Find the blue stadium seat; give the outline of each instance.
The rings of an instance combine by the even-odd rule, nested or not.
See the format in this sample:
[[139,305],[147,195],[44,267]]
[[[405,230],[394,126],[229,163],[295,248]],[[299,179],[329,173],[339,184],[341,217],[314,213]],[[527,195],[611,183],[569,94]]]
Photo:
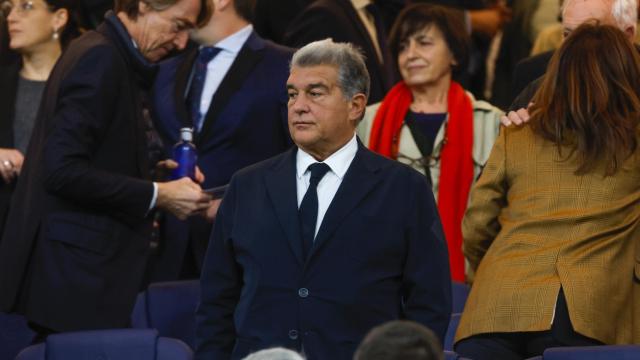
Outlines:
[[462,313],[468,296],[470,291],[470,287],[466,284],[459,282],[454,281],[452,284],[452,313]]
[[596,346],[574,347],[561,347],[546,349],[542,356],[543,360],[608,360],[612,359],[621,360],[625,360],[640,359],[640,345],[610,345],[608,346]]
[[195,280],[155,283],[149,286],[147,290],[139,294],[131,317],[132,327],[138,329],[156,329],[161,336],[179,339],[194,348],[195,338],[195,312],[199,299],[200,293],[199,282]]
[[451,315],[451,316],[447,332],[445,336],[444,343],[444,350],[449,351],[453,351],[454,340],[456,331],[460,321],[461,313],[455,313]]
[[117,329],[115,330],[101,330],[55,334],[48,336],[45,343],[31,346],[25,349],[17,356],[15,360],[76,360],[99,359],[139,360],[189,360],[193,358],[193,353],[189,347],[180,340],[159,337],[157,331],[153,330],[125,329]]
[[25,318],[21,316],[13,314],[0,313],[0,360],[13,359],[20,351],[22,349],[28,346],[32,343],[35,333],[27,326],[27,322]]

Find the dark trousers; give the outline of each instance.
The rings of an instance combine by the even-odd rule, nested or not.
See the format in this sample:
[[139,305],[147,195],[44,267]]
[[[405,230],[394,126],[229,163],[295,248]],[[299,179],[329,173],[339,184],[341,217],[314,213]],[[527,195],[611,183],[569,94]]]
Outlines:
[[461,356],[476,360],[518,360],[541,355],[546,348],[566,346],[584,346],[603,345],[599,341],[584,336],[574,331],[570,321],[565,297],[561,288],[557,301],[555,315],[550,331],[535,332],[491,333],[476,335],[459,341],[455,346],[455,351]]

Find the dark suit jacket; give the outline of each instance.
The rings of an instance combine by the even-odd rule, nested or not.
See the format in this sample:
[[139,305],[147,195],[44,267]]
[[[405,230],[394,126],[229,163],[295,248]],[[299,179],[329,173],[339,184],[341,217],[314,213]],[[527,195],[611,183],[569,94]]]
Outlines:
[[548,65],[555,51],[550,51],[526,58],[520,61],[515,68],[512,81],[512,89],[511,93],[515,96],[519,94],[531,83],[545,74]]
[[[384,64],[380,64],[373,42],[350,0],[316,0],[292,21],[285,35],[284,44],[294,47],[301,47],[311,42],[331,38],[337,42],[349,42],[361,48],[366,58],[365,62],[371,78],[371,87],[369,99],[369,103],[379,102],[399,78],[394,60],[388,51],[384,53]],[[379,33],[385,29],[378,29]]]
[[406,166],[373,153],[359,144],[359,148],[323,220],[308,260],[303,260],[298,215],[295,166],[297,148],[236,173],[219,211],[201,280],[201,303],[197,313],[197,359],[239,359],[254,351],[275,346],[283,346],[300,351],[303,347],[308,359],[351,359],[358,344],[372,327],[393,319],[407,318],[428,326],[442,339],[447,328],[451,307],[451,294],[447,251],[438,214],[430,188],[424,176]]
[[253,23],[256,31],[263,37],[271,40],[277,43],[282,43],[287,27],[296,16],[303,11],[305,7],[314,0],[257,0],[255,13]]
[[[15,116],[15,107],[16,97],[20,67],[20,61],[4,64],[0,64],[0,110],[0,140],[0,148],[14,148],[13,128],[13,124]],[[0,178],[0,236],[2,233],[9,207],[12,192],[15,184],[8,184]]]
[[152,183],[143,179],[148,173],[145,133],[141,119],[140,97],[141,87],[150,84],[154,71],[134,47],[122,24],[113,14],[97,31],[90,31],[70,45],[60,59],[48,81],[22,172],[18,181],[0,250],[0,311],[16,311],[25,315],[29,320],[56,331],[65,331],[126,326],[143,274],[148,246],[150,223],[146,216],[153,192]]
[[[226,185],[237,170],[286,151],[292,144],[288,130],[286,81],[289,73],[288,67],[293,50],[265,41],[254,32],[248,39],[215,94],[205,119],[201,133],[197,135],[195,142],[198,152],[198,165],[205,176],[204,188]],[[191,125],[185,102],[185,95],[188,91],[188,84],[194,62],[198,52],[195,47],[184,55],[161,64],[154,91],[154,121],[169,150],[178,140],[180,127]],[[157,281],[178,279],[189,235],[193,241],[199,262],[203,260],[212,226],[200,218],[189,219],[190,227],[184,222],[168,216],[162,228],[163,240],[152,279]]]

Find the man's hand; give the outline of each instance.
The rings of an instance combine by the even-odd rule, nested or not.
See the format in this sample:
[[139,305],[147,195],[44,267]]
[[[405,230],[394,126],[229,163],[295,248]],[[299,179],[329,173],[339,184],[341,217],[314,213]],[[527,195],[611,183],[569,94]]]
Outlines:
[[209,206],[206,210],[204,214],[205,219],[210,222],[213,222],[215,219],[222,199],[215,199],[210,201]]
[[[522,108],[516,111],[510,111],[505,115],[501,116],[501,122],[504,126],[508,127],[512,125],[519,126],[523,125],[529,121],[530,117],[528,110],[529,109]],[[531,105],[529,103],[529,108]]]
[[[178,167],[178,163],[171,159],[164,159],[166,160],[159,161],[156,165],[156,171],[159,178],[163,179],[167,178],[170,172]],[[198,184],[202,184],[204,182],[205,178],[204,174],[200,170],[198,166],[196,166],[195,171],[195,179]]]
[[170,212],[178,218],[183,220],[190,216],[204,212],[209,208],[211,199],[208,194],[203,193],[199,185],[195,183],[190,179],[185,177],[181,179],[173,181],[161,183],[157,183],[158,191],[156,206]]
[[0,175],[6,183],[11,183],[11,181],[20,174],[22,166],[24,161],[24,157],[22,153],[18,150],[10,148],[0,148]]
[[501,2],[496,5],[487,9],[477,10],[473,10],[469,12],[471,23],[472,32],[484,34],[489,37],[493,37],[503,26],[507,22],[511,20],[511,10]]

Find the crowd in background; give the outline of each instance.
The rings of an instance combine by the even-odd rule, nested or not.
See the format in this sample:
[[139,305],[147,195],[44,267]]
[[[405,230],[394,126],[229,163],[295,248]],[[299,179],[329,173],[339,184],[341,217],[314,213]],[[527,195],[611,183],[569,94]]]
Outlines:
[[[552,346],[620,344],[640,342],[640,329],[636,329],[638,281],[632,277],[640,233],[640,166],[637,141],[640,110],[640,59],[636,51],[638,3],[633,0],[459,0],[204,0],[192,25],[173,18],[171,28],[145,28],[146,7],[119,9],[128,16],[117,21],[112,0],[5,0],[0,3],[0,221],[0,262],[0,285],[13,290],[0,296],[0,310],[26,314],[38,336],[80,328],[117,327],[121,319],[107,312],[93,320],[90,308],[82,322],[51,315],[56,305],[31,299],[50,290],[38,274],[51,275],[44,244],[10,253],[27,233],[39,239],[39,226],[25,231],[32,214],[51,210],[80,211],[86,204],[72,191],[82,189],[83,169],[66,184],[62,172],[80,163],[83,167],[96,157],[108,171],[140,177],[136,190],[149,196],[138,202],[128,199],[124,181],[103,197],[121,197],[119,204],[96,196],[91,206],[111,210],[119,222],[135,230],[128,237],[152,228],[148,256],[137,266],[128,289],[131,296],[151,282],[203,278],[203,304],[198,313],[199,357],[215,356],[224,328],[212,324],[223,303],[237,294],[239,311],[259,325],[232,330],[256,333],[267,320],[241,307],[248,291],[259,292],[253,268],[245,263],[251,246],[232,248],[221,240],[252,232],[230,222],[229,215],[252,219],[263,192],[252,193],[257,205],[245,210],[239,199],[247,197],[232,184],[233,205],[199,191],[227,186],[242,168],[245,186],[260,168],[253,165],[298,147],[322,163],[338,149],[317,155],[292,120],[309,110],[295,103],[304,91],[297,87],[295,70],[317,68],[323,80],[322,66],[336,67],[340,91],[356,119],[354,149],[360,146],[414,168],[432,191],[438,222],[432,226],[433,253],[449,253],[417,270],[410,256],[389,253],[407,262],[407,274],[431,273],[427,288],[439,286],[441,278],[449,279],[474,285],[456,337],[458,354],[475,359],[515,359],[538,355]],[[51,100],[69,88],[65,75],[78,69],[74,59],[92,30],[122,36],[121,21],[133,40],[126,52],[143,54],[133,73],[143,86],[117,87],[102,77],[106,88],[133,93],[142,129],[121,128],[126,137],[139,130],[147,141],[145,150],[135,149],[153,165],[139,174],[133,163],[115,167],[105,149],[88,146],[87,136],[41,119],[72,109]],[[373,329],[360,345],[349,343],[342,352],[323,352],[338,357],[355,351],[355,359],[439,358],[447,323],[438,317],[449,315],[450,294],[431,293],[430,310],[411,319],[426,325],[398,322]],[[198,174],[191,180],[160,181],[176,165],[167,161],[183,127],[192,127],[198,155]],[[304,258],[313,253],[315,237],[328,237],[321,226],[325,212],[331,222],[332,196],[347,196],[334,190],[326,203],[319,187],[311,228],[301,220]],[[298,60],[310,51],[337,53],[334,43],[351,43],[363,55],[362,59],[346,50],[348,61],[363,61],[367,77],[333,59]],[[56,198],[42,211],[30,191],[43,179],[46,196],[59,193],[71,199],[67,204]],[[302,217],[307,198],[300,184],[313,188],[314,169],[298,176],[298,204]],[[175,37],[162,46],[128,29],[138,26],[141,33],[170,31]],[[96,129],[79,121],[75,124],[95,137],[102,132],[122,151],[121,139],[107,127]],[[65,139],[47,140],[54,131],[66,131],[86,148],[73,148]],[[234,346],[234,355],[271,343],[263,340]],[[342,184],[344,174],[332,167],[322,181]],[[298,354],[276,349],[265,355],[295,360]],[[23,266],[26,280],[14,280],[7,268]],[[380,261],[373,252],[356,255],[361,263]],[[285,344],[294,349],[300,335],[290,331]],[[267,258],[272,267],[285,270],[286,260]],[[132,219],[152,214],[151,222],[138,227]],[[378,224],[367,231],[394,237]],[[397,224],[395,214],[388,214],[382,225]],[[125,299],[118,304],[121,316],[130,305]],[[371,328],[370,323],[353,320],[353,327]],[[598,53],[605,45],[612,53],[605,59]],[[237,262],[247,273],[238,281]],[[46,223],[47,231],[69,231]],[[74,52],[64,52],[79,36]],[[266,297],[266,305],[278,297],[277,292]],[[181,191],[193,195],[188,200],[177,195]],[[271,228],[256,219],[260,231]],[[140,249],[127,251],[133,260]],[[401,210],[406,204],[386,203]],[[318,344],[332,343],[321,335]],[[97,98],[102,89],[89,88]],[[46,151],[57,146],[61,155]],[[81,75],[76,88],[86,85]],[[309,296],[301,286],[300,299]],[[121,203],[136,208],[122,210]]]

